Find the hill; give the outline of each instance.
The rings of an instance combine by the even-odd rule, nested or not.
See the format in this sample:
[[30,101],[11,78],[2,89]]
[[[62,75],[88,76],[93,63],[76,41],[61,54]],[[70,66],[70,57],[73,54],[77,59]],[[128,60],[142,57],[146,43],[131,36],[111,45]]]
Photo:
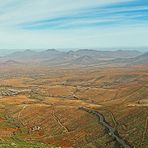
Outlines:
[[35,51],[27,49],[27,50],[16,52],[0,58],[0,61],[1,65],[16,65],[22,63],[31,63],[35,66],[42,66],[55,67],[53,66],[60,67],[71,67],[73,66],[78,67],[97,66],[97,67],[116,66],[136,65],[147,65],[148,63],[148,53],[142,53],[138,51],[134,50],[129,51],[129,50],[106,51],[100,51],[87,49],[83,49],[75,51],[69,51],[67,52],[59,51],[55,49],[50,49],[42,51]]
[[144,65],[148,64],[148,52],[132,59],[130,64],[135,65]]

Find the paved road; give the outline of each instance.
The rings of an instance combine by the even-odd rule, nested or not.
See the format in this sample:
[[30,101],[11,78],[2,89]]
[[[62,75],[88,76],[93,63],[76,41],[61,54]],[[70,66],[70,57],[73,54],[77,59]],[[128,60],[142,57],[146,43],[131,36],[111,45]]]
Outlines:
[[122,139],[123,138],[119,136],[121,135],[119,135],[117,130],[116,130],[111,126],[109,124],[105,119],[104,115],[94,110],[83,107],[80,107],[79,109],[87,112],[95,116],[99,119],[99,121],[107,130],[109,135],[113,137],[123,148],[131,148],[127,142]]

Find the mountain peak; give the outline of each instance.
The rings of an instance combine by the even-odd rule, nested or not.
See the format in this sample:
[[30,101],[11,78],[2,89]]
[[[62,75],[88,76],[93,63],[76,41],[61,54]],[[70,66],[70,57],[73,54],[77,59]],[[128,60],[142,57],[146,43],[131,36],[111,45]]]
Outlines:
[[32,50],[31,49],[28,49],[24,50],[24,52],[32,52]]
[[59,52],[55,49],[46,49],[48,50],[44,50],[47,52]]

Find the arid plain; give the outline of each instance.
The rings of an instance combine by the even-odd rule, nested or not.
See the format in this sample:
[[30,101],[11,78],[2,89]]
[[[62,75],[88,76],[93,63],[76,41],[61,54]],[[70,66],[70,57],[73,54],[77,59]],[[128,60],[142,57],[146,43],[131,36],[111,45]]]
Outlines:
[[106,120],[131,147],[140,148],[147,148],[148,142],[148,65],[118,67],[110,66],[105,68],[101,67],[77,68],[52,68],[29,66],[7,66],[9,65],[1,67],[0,72],[0,143],[1,147],[44,147],[81,148],[101,148],[103,147],[108,148],[121,147],[111,135],[109,135],[105,128],[101,125],[96,117],[80,109],[82,107],[95,110],[103,114]]

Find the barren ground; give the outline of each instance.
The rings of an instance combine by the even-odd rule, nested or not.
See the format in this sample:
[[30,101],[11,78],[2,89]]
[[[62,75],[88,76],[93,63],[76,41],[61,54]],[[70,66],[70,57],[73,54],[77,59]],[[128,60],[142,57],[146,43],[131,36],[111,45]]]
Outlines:
[[96,110],[103,114],[108,122],[118,131],[121,137],[127,141],[132,147],[139,148],[148,148],[148,67],[135,67],[111,68],[68,69],[58,69],[36,68],[32,68],[28,67],[24,68],[7,68],[0,71],[0,143],[1,147],[23,147],[27,148],[34,147],[46,147],[79,148],[101,148],[103,147],[108,148],[117,147],[115,140],[110,137],[95,117],[79,109],[79,107],[84,107]]

